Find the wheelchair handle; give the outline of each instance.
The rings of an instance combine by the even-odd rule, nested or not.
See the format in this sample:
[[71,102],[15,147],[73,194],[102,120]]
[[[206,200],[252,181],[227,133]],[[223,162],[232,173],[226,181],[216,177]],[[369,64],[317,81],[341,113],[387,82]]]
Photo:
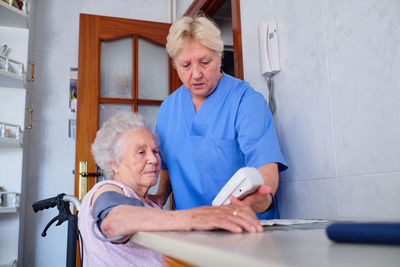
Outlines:
[[65,194],[63,192],[55,197],[50,198],[38,201],[33,203],[32,206],[33,209],[35,213],[41,210],[55,207],[63,198],[63,197]]
[[75,207],[77,212],[78,211],[80,210],[80,202],[78,198],[72,195],[64,195],[63,198],[64,201],[71,202]]
[[77,211],[79,211],[80,207],[80,202],[78,198],[72,195],[67,195],[63,193],[62,193],[54,197],[38,201],[33,203],[32,206],[35,213],[41,210],[56,207],[61,201],[65,201],[70,202],[73,204]]

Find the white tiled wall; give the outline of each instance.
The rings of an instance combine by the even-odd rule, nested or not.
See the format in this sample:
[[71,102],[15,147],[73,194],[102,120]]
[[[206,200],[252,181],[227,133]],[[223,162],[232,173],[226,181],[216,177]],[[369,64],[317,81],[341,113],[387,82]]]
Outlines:
[[277,108],[275,121],[282,149],[289,164],[289,169],[281,174],[280,195],[281,216],[287,218],[327,218],[344,217],[378,219],[400,219],[400,144],[400,84],[397,78],[400,68],[400,2],[395,0],[342,1],[338,0],[303,0],[294,2],[287,0],[255,0],[241,2],[242,35],[245,79],[267,97],[266,81],[260,76],[258,66],[257,24],[264,20],[277,19],[282,72],[274,77]]
[[340,208],[342,216],[349,217],[383,218],[394,218],[399,219],[399,196],[400,189],[399,176],[398,172],[392,173],[384,173],[350,177],[339,178],[338,182],[340,194]]

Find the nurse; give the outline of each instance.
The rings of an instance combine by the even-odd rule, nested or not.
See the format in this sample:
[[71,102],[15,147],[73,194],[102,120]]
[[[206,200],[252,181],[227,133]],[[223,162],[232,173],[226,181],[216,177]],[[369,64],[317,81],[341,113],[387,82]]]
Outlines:
[[161,105],[157,120],[156,130],[160,143],[161,169],[159,189],[153,198],[161,207],[173,190],[175,209],[186,209],[211,204],[214,197],[236,171],[243,167],[256,167],[261,174],[265,185],[242,201],[236,201],[231,205],[251,207],[260,219],[279,218],[279,213],[274,198],[278,185],[279,179],[278,171],[286,169],[286,163],[280,149],[273,122],[273,118],[265,99],[261,94],[252,89],[248,83],[230,76],[221,71],[221,59],[223,51],[223,44],[218,27],[202,14],[194,17],[182,17],[171,26],[167,40],[166,49],[174,64],[183,85],[167,98]]

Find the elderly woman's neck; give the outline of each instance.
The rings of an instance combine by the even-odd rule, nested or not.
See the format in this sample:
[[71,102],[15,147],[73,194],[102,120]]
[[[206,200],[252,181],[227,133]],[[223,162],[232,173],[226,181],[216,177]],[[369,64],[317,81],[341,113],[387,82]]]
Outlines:
[[138,185],[134,183],[124,182],[119,175],[115,175],[113,178],[113,180],[121,183],[133,190],[140,199],[143,202],[150,205],[150,203],[147,198],[147,193],[148,195],[149,188],[142,186],[138,186]]
[[137,189],[135,188],[131,188],[137,195],[140,199],[143,202],[149,205],[150,205],[150,203],[148,199],[147,200],[148,190],[150,189],[141,188]]

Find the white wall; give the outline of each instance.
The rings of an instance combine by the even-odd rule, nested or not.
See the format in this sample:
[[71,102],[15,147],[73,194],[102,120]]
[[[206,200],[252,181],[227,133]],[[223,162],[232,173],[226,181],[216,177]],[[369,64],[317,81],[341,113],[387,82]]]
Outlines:
[[275,124],[279,133],[280,143],[290,168],[281,174],[279,205],[282,218],[330,218],[341,217],[387,219],[400,219],[400,141],[400,84],[397,77],[400,72],[400,2],[396,0],[341,1],[337,0],[303,0],[294,2],[287,0],[254,0],[241,2],[242,36],[245,80],[268,97],[265,80],[260,76],[258,58],[257,25],[263,20],[277,19],[282,71],[274,77],[277,108]]
[[[83,1],[77,0],[49,1],[33,0],[30,16],[31,26],[30,60],[34,60],[36,64],[36,81],[30,85],[28,92],[29,106],[34,109],[33,118],[33,129],[29,133],[30,152],[29,157],[28,176],[26,190],[25,238],[23,242],[23,266],[65,266],[66,248],[67,222],[60,226],[50,228],[46,237],[42,238],[40,234],[46,224],[53,217],[57,215],[57,210],[53,209],[34,214],[30,205],[35,201],[54,196],[60,193],[73,194],[74,190],[74,177],[72,173],[75,159],[75,140],[68,138],[68,125],[69,113],[68,102],[69,80],[69,68],[78,66],[79,13],[83,13],[164,22],[168,22],[168,0],[137,0],[123,1],[87,0]],[[179,6],[178,13],[183,8]]]

